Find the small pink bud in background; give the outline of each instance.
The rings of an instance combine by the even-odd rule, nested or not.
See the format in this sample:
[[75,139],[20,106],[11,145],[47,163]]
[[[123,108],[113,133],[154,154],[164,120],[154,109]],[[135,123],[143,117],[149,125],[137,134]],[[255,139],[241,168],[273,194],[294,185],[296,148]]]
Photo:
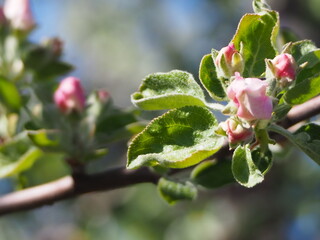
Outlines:
[[64,79],[63,79],[54,94],[54,101],[57,106],[63,114],[68,114],[74,111],[81,112],[84,110],[85,104],[85,98],[83,89],[81,85],[80,80],[74,77],[68,77]]
[[228,140],[231,146],[238,143],[247,141],[253,138],[253,132],[252,128],[249,127],[251,126],[246,127],[245,128],[244,123],[240,122],[240,120],[231,117],[224,122],[220,123],[221,128],[224,130],[228,137]]
[[100,101],[100,102],[104,103],[108,102],[109,98],[110,100],[110,95],[108,91],[101,89],[99,90],[97,90],[97,94],[98,98]]
[[4,13],[3,7],[0,7],[0,27],[4,25],[5,25],[6,21],[7,21],[5,16]]
[[57,37],[55,37],[53,38],[45,39],[42,44],[43,44],[43,46],[49,49],[54,56],[59,57],[62,55],[63,49],[63,44],[62,40]]
[[[277,56],[272,60],[267,60],[267,67],[273,76],[274,77],[280,81],[280,85],[283,87],[287,86],[289,82],[290,83],[295,79],[296,75],[297,65],[292,55],[287,53],[284,53]],[[268,74],[268,70],[267,68],[267,72]],[[269,77],[268,75],[267,78]]]
[[227,89],[227,94],[228,98],[232,100],[236,104],[238,108],[237,112],[237,116],[249,121],[259,119],[270,119],[273,110],[272,99],[266,95],[266,91],[268,83],[257,78],[245,78],[241,77],[239,73],[236,73],[235,78],[231,83]]
[[31,30],[35,25],[35,24],[31,11],[30,7],[29,0],[6,0],[4,4],[4,14],[6,18],[10,23],[13,28],[18,30],[27,31]]
[[214,61],[216,68],[218,77],[229,78],[234,75],[235,72],[239,72],[242,73],[244,65],[243,60],[241,55],[235,48],[234,44],[232,43],[227,46],[221,49],[218,54]]

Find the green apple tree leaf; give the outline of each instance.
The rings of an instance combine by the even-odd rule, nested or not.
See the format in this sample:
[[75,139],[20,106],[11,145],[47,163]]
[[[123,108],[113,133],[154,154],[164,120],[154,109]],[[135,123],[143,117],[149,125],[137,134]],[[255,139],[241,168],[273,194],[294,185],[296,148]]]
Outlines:
[[220,149],[224,142],[224,138],[215,134],[215,130],[217,125],[217,121],[215,117],[207,108],[196,106],[188,106],[178,109],[174,109],[155,119],[139,134],[133,139],[129,147],[127,158],[128,158],[127,167],[131,169],[143,166],[155,166],[159,165],[163,167],[172,168],[183,168],[194,165],[215,153]]
[[204,94],[201,88],[194,79],[192,75],[186,72],[177,70],[174,70],[167,73],[157,73],[148,75],[143,81],[139,89],[139,91],[132,94],[131,99],[132,103],[137,106],[145,110],[153,110],[170,109],[177,108],[190,105],[206,106]]

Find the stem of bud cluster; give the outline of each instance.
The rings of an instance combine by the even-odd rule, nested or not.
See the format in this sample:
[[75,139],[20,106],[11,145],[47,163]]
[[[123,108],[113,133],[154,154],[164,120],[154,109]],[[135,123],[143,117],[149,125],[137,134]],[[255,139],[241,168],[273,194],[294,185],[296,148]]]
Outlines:
[[266,129],[256,129],[256,128],[254,129],[255,133],[256,143],[259,143],[260,147],[260,153],[261,157],[262,157],[264,153],[268,150],[268,145],[270,141],[270,139],[268,133]]
[[80,128],[81,118],[78,112],[74,112],[69,115],[67,119],[68,119],[70,132],[70,140],[71,150],[67,159],[66,157],[66,162],[68,163],[72,170],[73,174],[80,174],[84,173],[84,165],[81,159],[83,157],[85,148],[81,135],[81,126]]

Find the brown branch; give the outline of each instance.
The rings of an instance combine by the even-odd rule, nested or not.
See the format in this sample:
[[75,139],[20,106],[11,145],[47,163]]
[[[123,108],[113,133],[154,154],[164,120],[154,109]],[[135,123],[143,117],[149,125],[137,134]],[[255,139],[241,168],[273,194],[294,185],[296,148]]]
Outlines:
[[[156,174],[147,168],[141,168],[137,170],[126,170],[125,167],[120,167],[114,169],[108,170],[104,172],[90,175],[80,174],[73,176],[68,176],[52,182],[38,186],[16,192],[0,197],[0,215],[36,208],[45,205],[52,204],[55,202],[81,195],[87,193],[97,191],[106,191],[121,188],[140,183],[156,183],[160,176]],[[292,126],[299,122],[306,120],[320,113],[320,96],[319,96],[301,105],[294,107],[289,113],[287,118],[281,122],[279,124],[287,128]],[[220,158],[230,153],[228,146],[224,146],[214,157]]]
[[111,169],[101,173],[91,175],[79,174],[75,176],[70,176],[64,177],[58,180],[34,187],[8,194],[0,198],[0,215],[3,215],[14,212],[31,209],[45,205],[52,204],[57,201],[74,197],[86,193],[97,191],[104,191],[121,188],[140,183],[157,183],[159,176],[151,171],[147,168],[141,168],[137,170],[128,170],[123,167],[119,167],[117,168]]

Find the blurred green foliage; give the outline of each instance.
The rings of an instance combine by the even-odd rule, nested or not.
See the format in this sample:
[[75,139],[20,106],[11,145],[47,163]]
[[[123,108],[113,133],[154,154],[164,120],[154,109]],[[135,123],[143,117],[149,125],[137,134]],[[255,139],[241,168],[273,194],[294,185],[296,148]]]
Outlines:
[[[173,207],[168,205],[159,198],[155,185],[142,185],[106,193],[91,194],[24,213],[17,213],[0,219],[0,240],[20,239],[25,240],[56,240],[60,239],[73,240],[117,239],[122,240],[154,240],[269,239],[316,239],[320,237],[320,185],[319,168],[315,164],[293,150],[287,149],[287,154],[278,156],[267,180],[253,189],[246,189],[240,186],[230,185],[222,190],[202,191],[196,201],[181,203]],[[90,81],[85,84],[90,88],[102,87],[109,89],[116,102],[123,107],[130,104],[129,95],[137,89],[137,85],[145,75],[152,72],[176,69],[186,70],[197,75],[198,67],[201,57],[213,47],[218,49],[228,43],[242,14],[251,10],[251,1],[225,0],[178,1],[116,0],[76,1],[45,1],[35,0],[31,2],[41,29],[33,36],[57,34],[64,39],[67,48],[66,59],[77,67],[76,74]],[[317,0],[299,1],[282,1],[271,2],[280,9],[283,26],[292,26],[304,38],[311,36],[317,42],[320,38],[319,32],[312,29],[319,22],[319,4]],[[53,160],[39,161],[25,175],[29,185],[36,185],[45,180],[53,180],[64,175],[70,171],[54,156]],[[124,163],[124,153],[118,149],[124,149],[125,143],[121,143],[109,154],[109,158],[102,162],[95,164],[92,168],[104,168],[108,165]],[[7,191],[8,182],[1,182],[0,188],[1,192]]]

